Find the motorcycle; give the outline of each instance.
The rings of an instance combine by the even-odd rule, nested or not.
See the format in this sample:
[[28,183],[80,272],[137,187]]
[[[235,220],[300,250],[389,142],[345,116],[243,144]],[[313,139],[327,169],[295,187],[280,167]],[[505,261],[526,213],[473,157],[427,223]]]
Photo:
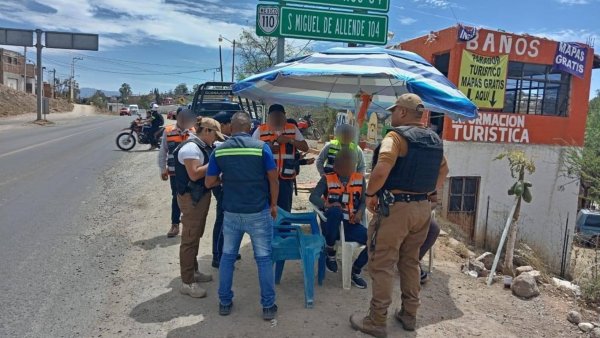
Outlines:
[[[118,134],[116,140],[116,144],[118,148],[124,151],[129,151],[135,147],[136,143],[145,144],[151,144],[151,139],[150,135],[147,135],[144,129],[145,124],[140,114],[136,114],[139,116],[134,120],[133,120],[128,128],[124,128],[121,133]],[[162,135],[164,131],[164,127],[160,127],[157,135]],[[156,141],[160,146],[161,137],[163,136],[159,136],[158,140]]]
[[311,114],[308,114],[299,119],[298,124],[298,129],[301,131],[302,135],[308,138],[311,137],[316,140],[320,140],[322,136],[321,131],[313,125],[315,124]]

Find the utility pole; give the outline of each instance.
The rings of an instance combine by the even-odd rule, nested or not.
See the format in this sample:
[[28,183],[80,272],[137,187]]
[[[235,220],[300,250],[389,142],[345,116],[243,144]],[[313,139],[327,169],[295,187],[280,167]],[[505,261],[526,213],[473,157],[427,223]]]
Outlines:
[[54,68],[52,71],[48,71],[49,73],[51,72],[53,73],[52,88],[52,98],[56,98],[56,75],[56,71]]
[[73,57],[72,60],[71,69],[70,88],[70,102],[74,102],[74,86],[75,68],[75,62],[78,60],[83,60],[83,58],[79,57]]
[[278,39],[277,37],[277,63],[279,63],[284,62],[285,56],[285,38],[283,38],[279,37]]
[[37,120],[42,120],[42,86],[43,88],[42,82],[43,78],[42,59],[42,30],[38,29],[37,28],[36,33],[37,42],[36,40],[37,60],[37,87],[36,91],[37,99]]
[[236,42],[234,38],[233,42],[233,46],[232,61],[231,81],[232,82],[234,82],[235,64],[235,54]]
[[4,84],[4,66],[3,62],[4,58],[4,49],[0,48],[0,84]]
[[24,50],[24,71],[23,75],[24,79],[23,84],[23,91],[26,92],[27,76],[27,71],[26,73],[27,65],[27,48],[25,45]]
[[219,46],[219,51],[220,67],[220,72],[221,82],[223,82],[223,67],[222,52],[221,43]]

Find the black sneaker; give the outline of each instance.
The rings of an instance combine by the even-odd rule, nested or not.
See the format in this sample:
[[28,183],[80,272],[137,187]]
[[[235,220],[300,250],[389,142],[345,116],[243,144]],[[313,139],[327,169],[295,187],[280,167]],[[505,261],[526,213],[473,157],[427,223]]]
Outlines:
[[220,303],[219,304],[219,314],[222,316],[226,316],[230,314],[232,309],[233,303],[232,303],[228,305],[224,305]]
[[273,320],[276,317],[278,309],[277,305],[274,305],[268,308],[263,308],[263,319],[267,321]]
[[337,273],[338,269],[338,266],[337,261],[335,256],[327,256],[326,259],[326,267],[328,271],[335,273]]
[[420,271],[420,284],[422,285],[426,284],[429,280],[429,274],[426,272],[421,268]]
[[352,273],[351,276],[351,280],[353,285],[358,288],[361,289],[365,289],[367,286],[367,282],[358,274]]

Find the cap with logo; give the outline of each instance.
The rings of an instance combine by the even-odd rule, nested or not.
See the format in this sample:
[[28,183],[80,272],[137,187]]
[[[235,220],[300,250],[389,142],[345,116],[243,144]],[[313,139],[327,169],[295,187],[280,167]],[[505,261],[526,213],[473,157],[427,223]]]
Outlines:
[[216,120],[212,118],[204,117],[198,117],[197,124],[196,122],[196,127],[206,128],[212,130],[216,132],[217,139],[220,141],[224,141],[225,139],[224,135],[221,132],[221,130],[220,123]]
[[279,104],[274,104],[269,107],[268,114],[270,114],[273,112],[280,112],[284,114],[286,113],[284,108],[283,105]]
[[410,93],[406,93],[399,96],[394,105],[390,106],[386,110],[393,112],[396,107],[400,107],[408,109],[415,111],[419,111],[419,112],[424,110],[424,103],[418,95]]

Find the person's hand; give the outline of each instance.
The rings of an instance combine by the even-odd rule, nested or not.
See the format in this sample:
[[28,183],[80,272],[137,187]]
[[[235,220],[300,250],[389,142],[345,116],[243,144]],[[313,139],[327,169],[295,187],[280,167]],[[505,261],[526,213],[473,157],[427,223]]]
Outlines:
[[275,145],[271,143],[269,145],[273,154],[275,154],[279,152],[280,145],[279,147],[279,145]]
[[276,141],[280,144],[286,144],[292,142],[292,139],[282,135],[278,137]]
[[315,163],[315,158],[308,158],[307,160],[306,158],[306,163],[307,165],[311,165]]
[[376,214],[378,210],[379,206],[379,201],[377,196],[373,196],[371,197],[367,196],[366,202],[367,208],[372,214]]
[[270,207],[270,211],[271,217],[275,220],[277,217],[278,209],[277,205],[271,205]]
[[163,181],[167,181],[169,177],[168,172],[168,171],[166,168],[161,174],[161,178]]
[[351,215],[350,219],[350,223],[353,224],[360,224],[362,220],[363,216],[363,211],[362,209],[358,211],[355,214]]
[[427,196],[428,200],[433,204],[434,204],[434,205],[438,203],[438,198],[437,193],[435,194],[431,194]]

